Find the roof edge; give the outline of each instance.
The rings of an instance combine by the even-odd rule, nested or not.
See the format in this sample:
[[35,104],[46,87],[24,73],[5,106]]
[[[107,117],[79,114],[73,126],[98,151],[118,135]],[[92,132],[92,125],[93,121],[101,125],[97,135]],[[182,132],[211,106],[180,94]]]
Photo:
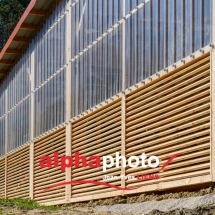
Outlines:
[[1,60],[7,49],[12,42],[15,36],[19,30],[22,24],[30,12],[33,8],[37,1],[38,0],[31,0],[31,1],[23,14],[18,23],[13,31],[11,35],[7,41],[5,45],[0,53],[0,60]]

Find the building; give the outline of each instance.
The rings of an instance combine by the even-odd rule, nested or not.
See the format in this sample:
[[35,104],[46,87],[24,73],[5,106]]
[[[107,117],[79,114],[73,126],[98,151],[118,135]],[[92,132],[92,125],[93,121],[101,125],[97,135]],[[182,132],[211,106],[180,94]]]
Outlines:
[[[214,104],[212,97],[214,90],[214,27],[215,6],[213,0],[75,0],[47,1],[39,0],[32,0],[0,54],[0,76],[2,80],[0,90],[0,174],[5,176],[0,179],[0,195],[8,197],[30,197],[44,204],[57,204],[103,198],[114,196],[169,189],[176,187],[210,184],[215,180],[214,154],[215,150],[212,129],[215,124],[213,116]],[[140,156],[142,152],[160,157],[160,168],[173,153],[183,153],[161,173],[159,168],[143,170],[141,166],[134,168],[113,167],[104,173],[101,168],[94,169],[86,168],[73,168],[61,173],[60,168],[48,168],[42,169],[39,165],[41,156],[47,155],[52,156],[57,150],[60,155],[72,156],[77,151],[86,156],[96,155],[100,156],[113,155],[117,152],[126,157]],[[136,190],[116,190],[112,188],[90,184],[79,184],[63,186],[41,193],[43,189],[63,181],[80,180],[89,180],[102,181],[105,175],[115,175],[159,174],[159,180],[141,181],[130,181],[123,179],[108,181],[108,183],[125,188],[144,186]]]

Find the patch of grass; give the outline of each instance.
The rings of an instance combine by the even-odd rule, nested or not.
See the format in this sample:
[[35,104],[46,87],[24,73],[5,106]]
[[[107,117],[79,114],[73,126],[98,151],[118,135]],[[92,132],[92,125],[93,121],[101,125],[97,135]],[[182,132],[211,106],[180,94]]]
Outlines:
[[[7,207],[14,207],[22,209],[26,209],[30,210],[34,209],[51,210],[57,210],[60,208],[57,206],[49,206],[39,205],[36,201],[29,199],[13,198],[15,199],[0,199],[0,206]],[[1,215],[1,209],[0,211],[0,215]]]

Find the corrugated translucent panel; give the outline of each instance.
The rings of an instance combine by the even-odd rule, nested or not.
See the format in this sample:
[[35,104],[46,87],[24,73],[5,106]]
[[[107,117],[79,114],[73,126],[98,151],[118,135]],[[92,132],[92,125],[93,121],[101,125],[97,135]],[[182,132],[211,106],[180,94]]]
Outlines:
[[116,0],[118,1],[112,0],[79,0],[72,9],[71,27],[72,37],[72,58],[78,54],[89,45],[99,37],[122,18],[122,0]]
[[65,70],[59,73],[43,86],[36,91],[35,94],[35,114],[34,112],[35,120],[35,127],[34,136],[36,137],[42,134],[55,127],[64,122],[65,122]]
[[100,103],[122,91],[122,30],[120,25],[119,28],[115,29],[106,36],[95,45],[83,54],[72,63],[72,117],[76,116],[81,113]]
[[152,0],[147,2],[144,6],[139,9],[126,20],[126,87],[129,87],[159,71],[167,67],[207,45],[211,43],[211,0],[184,0],[186,1],[178,0]]
[[20,60],[18,62],[13,68],[6,80],[8,92],[8,110],[9,110],[13,107],[30,93],[30,50],[28,49],[24,54]]
[[65,12],[67,9],[67,3],[71,1],[69,0],[61,0],[59,5],[57,9],[58,11],[58,18],[60,18],[60,17],[64,12],[65,14]]
[[135,7],[139,5],[139,4],[143,2],[143,0],[125,0],[125,8],[126,14],[127,14],[134,9],[135,9]]
[[41,84],[46,80],[58,70],[66,64],[66,54],[65,56],[66,50],[66,18],[65,14],[54,26],[55,21],[58,16],[62,15],[63,9],[59,6],[51,17],[47,21],[42,30],[38,34],[35,40],[35,62],[37,62],[35,65],[35,88]]
[[4,89],[2,86],[0,89],[0,117],[5,114],[6,110],[5,109],[5,94]]
[[5,118],[4,116],[1,120],[0,118],[0,157],[5,155]]
[[7,122],[8,120],[7,127],[7,135],[8,141],[7,152],[9,152],[26,143],[29,141],[30,141],[30,98],[28,98],[12,110],[7,116]]

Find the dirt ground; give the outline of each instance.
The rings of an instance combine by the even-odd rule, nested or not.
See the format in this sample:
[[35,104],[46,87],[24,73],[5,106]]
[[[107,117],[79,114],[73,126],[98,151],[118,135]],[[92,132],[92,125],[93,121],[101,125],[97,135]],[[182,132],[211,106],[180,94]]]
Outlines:
[[[26,210],[18,208],[14,209],[12,208],[8,208],[6,209],[0,208],[4,210],[0,214],[9,215],[24,215],[22,214],[31,215],[132,215],[130,214],[116,213],[112,213],[106,212],[100,213],[95,211],[91,208],[89,208],[86,212],[77,210],[61,210],[57,211],[37,210]],[[194,210],[182,209],[180,211],[180,209],[168,212],[153,211],[148,215],[215,215],[215,205],[210,206],[200,207]],[[144,215],[142,214],[134,214],[137,215]]]
[[[41,215],[39,214],[48,215],[89,215],[132,215],[130,214],[120,213],[98,212],[96,207],[105,205],[124,204],[129,204],[150,201],[158,201],[166,199],[176,199],[189,197],[202,196],[208,194],[215,194],[215,187],[210,187],[208,188],[190,192],[183,192],[152,194],[143,194],[135,196],[121,197],[116,197],[107,199],[91,201],[89,202],[69,205],[63,209],[59,208],[59,210],[44,210],[34,209],[30,210],[23,208],[18,207],[14,208],[9,205],[0,204],[0,215],[19,215],[23,214],[30,215]],[[178,209],[173,211],[165,212],[153,211],[148,215],[215,215],[215,205],[208,205],[206,206],[197,208],[193,210],[183,209]],[[134,214],[137,215],[144,215],[142,214]]]
[[84,211],[77,209],[73,209],[69,208],[66,210],[59,210],[55,211],[49,210],[37,210],[39,209],[28,210],[20,208],[18,208],[0,207],[0,215],[21,215],[25,214],[26,215],[122,215],[122,213],[118,213],[100,212],[96,212],[94,209],[90,208],[85,208],[85,210]]

